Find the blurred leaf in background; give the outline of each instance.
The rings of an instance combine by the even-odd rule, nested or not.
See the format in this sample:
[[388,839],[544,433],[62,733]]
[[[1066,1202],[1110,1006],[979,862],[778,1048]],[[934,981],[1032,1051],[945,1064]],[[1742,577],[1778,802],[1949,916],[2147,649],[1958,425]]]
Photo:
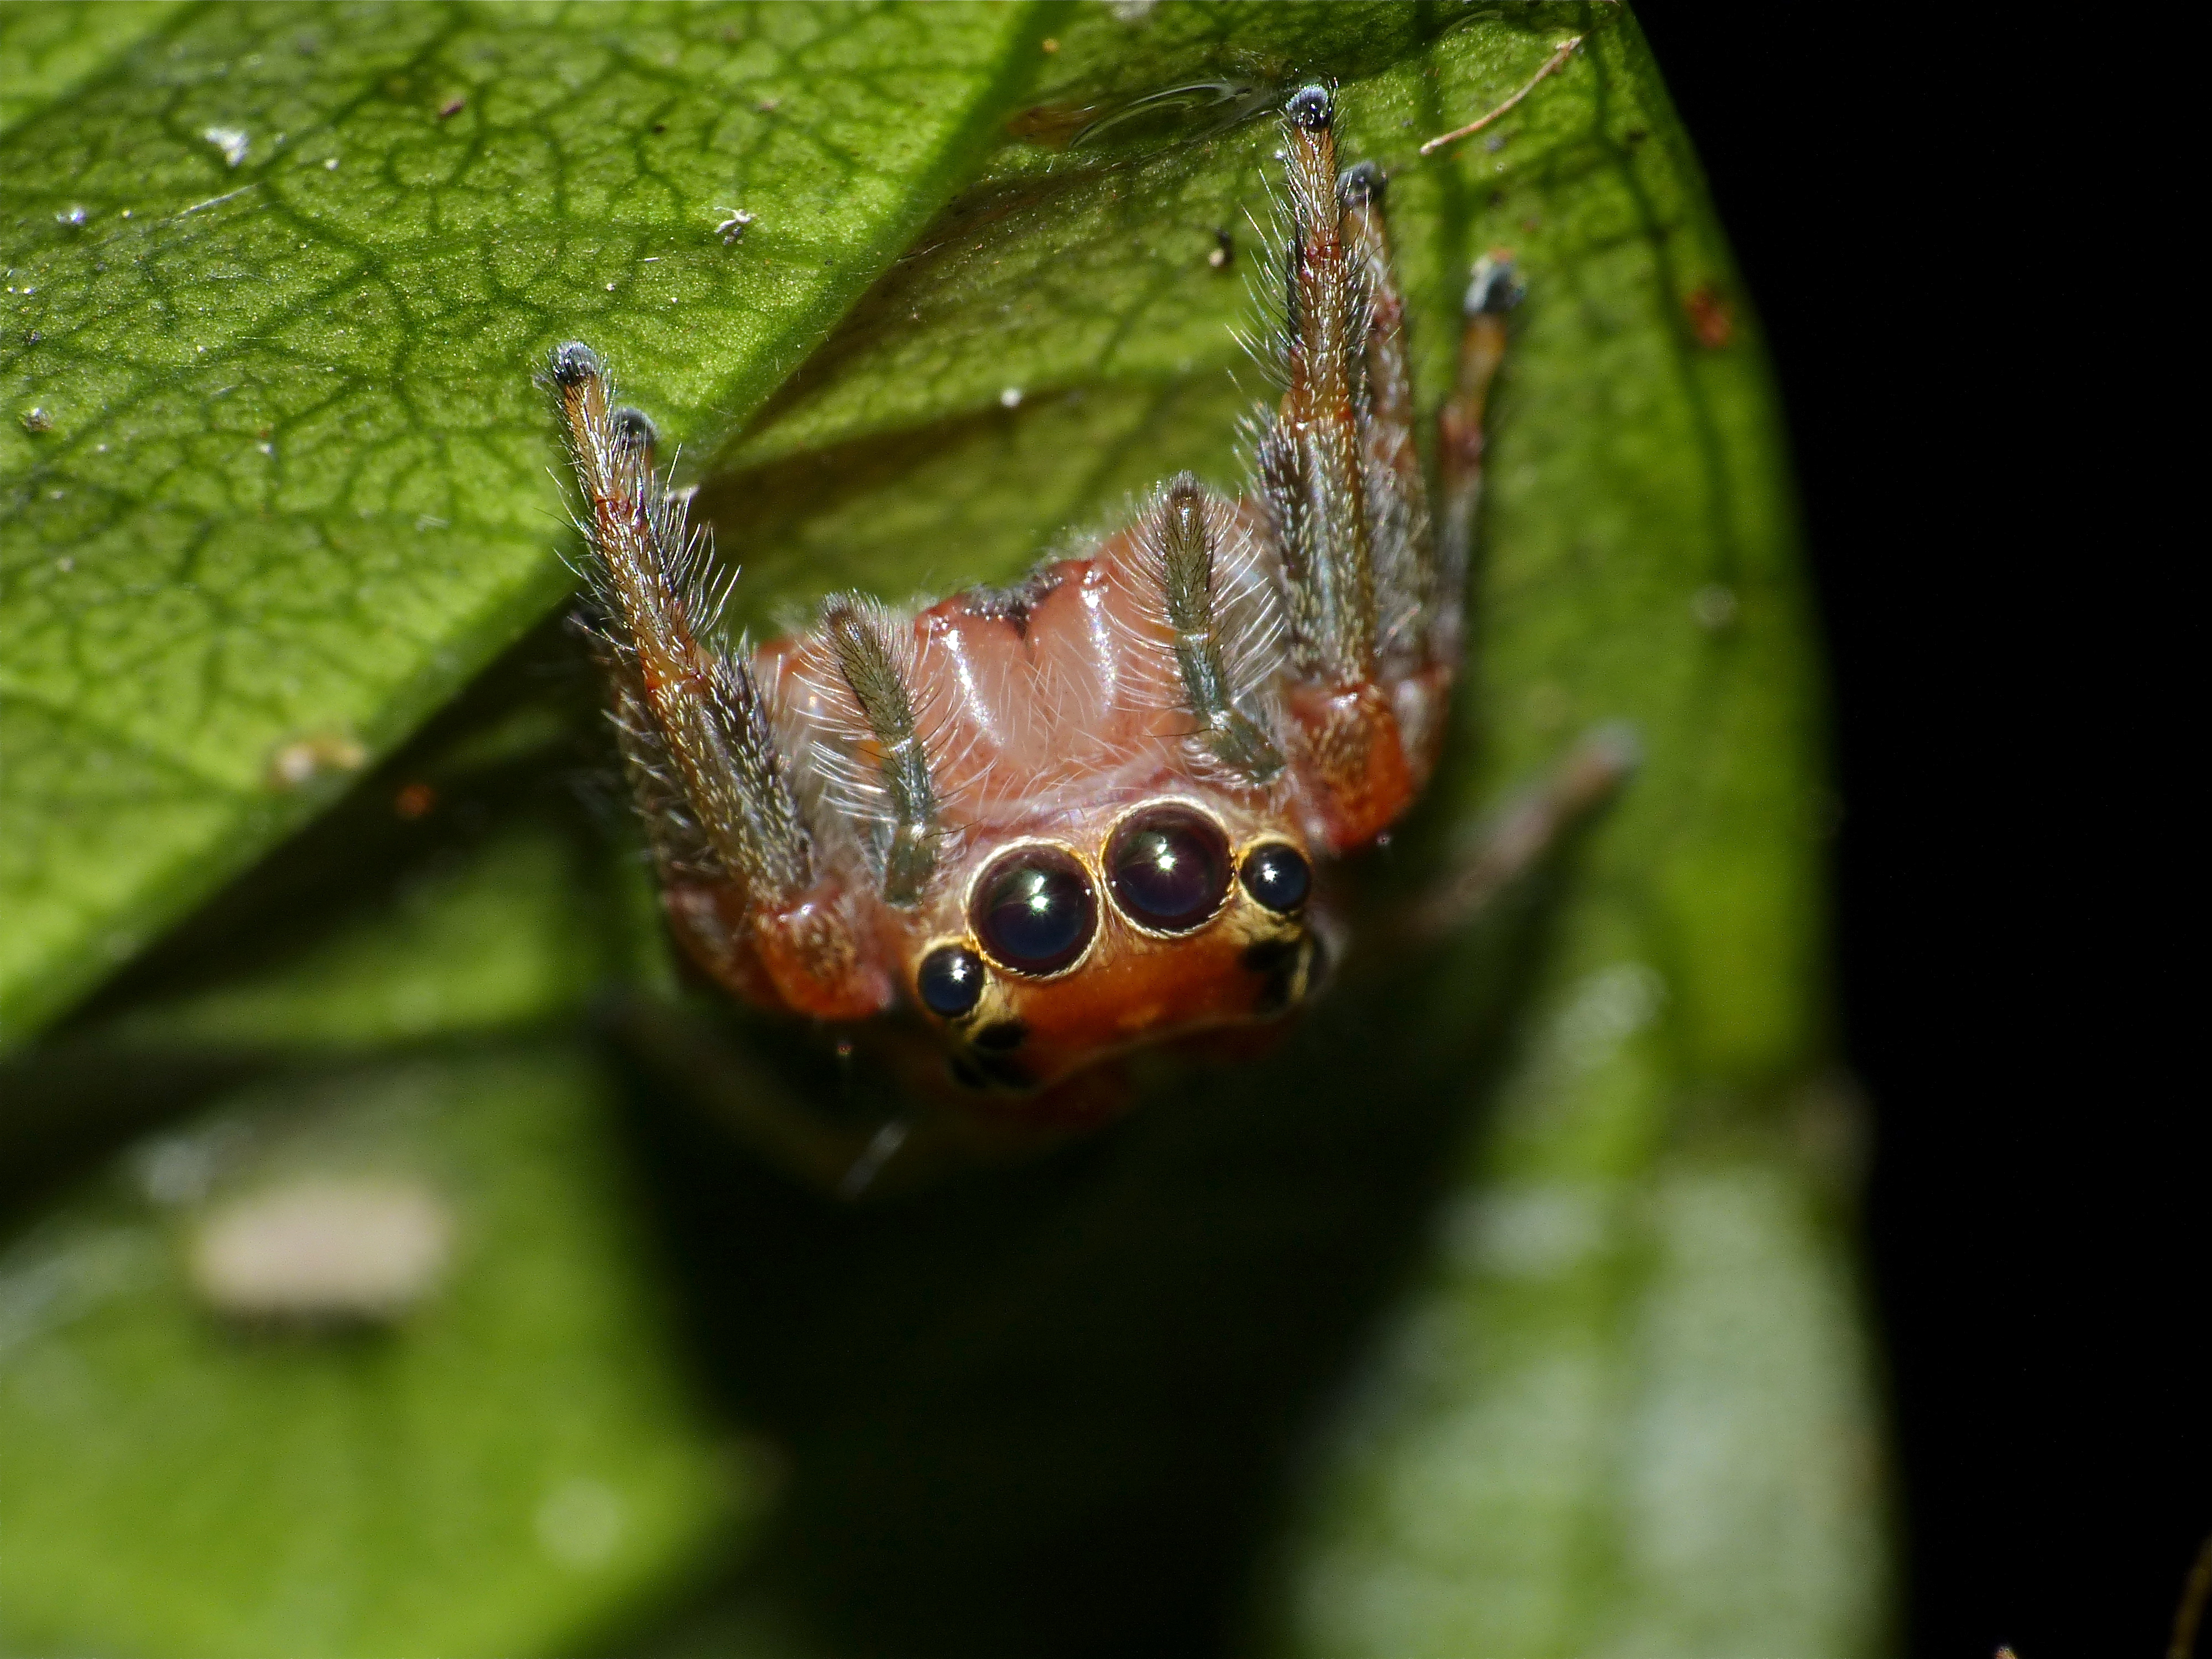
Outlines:
[[[5,8],[6,285],[0,1006],[19,1044],[0,1112],[9,1224],[0,1308],[0,1645],[165,1653],[562,1652],[1863,1654],[1882,1636],[1881,1459],[1850,1261],[1855,1109],[1828,1069],[1819,896],[1820,712],[1772,393],[1749,312],[1635,22],[1612,6]],[[603,988],[672,983],[580,655],[548,617],[568,586],[551,431],[528,377],[554,339],[590,338],[678,443],[757,629],[847,584],[897,598],[1010,576],[1180,466],[1234,482],[1237,418],[1266,389],[1232,332],[1257,325],[1279,100],[1310,76],[1339,80],[1346,155],[1384,162],[1425,402],[1441,398],[1468,261],[1510,246],[1530,285],[1497,413],[1475,660],[1446,774],[1362,887],[1414,893],[1478,815],[1596,719],[1635,720],[1650,760],[1620,805],[1540,878],[1449,949],[1362,963],[1273,1058],[1158,1077],[1140,1114],[1062,1156],[854,1213],[790,1190],[588,1035]],[[410,1182],[451,1225],[451,1265],[418,1304],[363,1324],[240,1319],[192,1266],[228,1208],[304,1178]],[[1417,145],[1510,95],[1573,33],[1584,48],[1494,129],[1423,161]]]
[[[17,1239],[0,1268],[0,1422],[6,1425],[6,1633],[12,1650],[260,1653],[545,1650],[683,1577],[690,1563],[763,1504],[763,1460],[714,1433],[669,1357],[659,1291],[610,1160],[601,1098],[589,1066],[550,1045],[419,1060],[251,1091],[133,1150],[112,1177]],[[288,1255],[262,1265],[206,1261],[210,1230],[254,1220],[244,1205],[287,1193],[362,1190],[417,1194],[447,1264],[419,1306],[354,1327],[261,1329],[217,1316],[268,1279],[316,1245],[295,1230],[233,1244]]]

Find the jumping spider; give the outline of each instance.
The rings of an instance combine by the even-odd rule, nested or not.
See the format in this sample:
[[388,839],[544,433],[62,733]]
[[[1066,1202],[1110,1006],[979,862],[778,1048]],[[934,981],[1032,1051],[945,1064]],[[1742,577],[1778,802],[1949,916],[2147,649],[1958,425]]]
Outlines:
[[[1383,226],[1384,175],[1370,163],[1337,173],[1331,92],[1308,85],[1285,106],[1287,234],[1280,406],[1261,418],[1249,488],[1234,499],[1179,475],[1086,556],[1046,565],[1010,588],[971,590],[911,615],[854,593],[829,599],[812,631],[746,651],[708,643],[719,608],[701,541],[655,469],[650,421],[617,406],[599,358],[580,343],[558,348],[549,369],[584,501],[596,647],[672,932],[697,968],[745,1003],[849,1029],[967,1120],[1033,1131],[1095,1121],[1121,1102],[1107,1061],[1138,1047],[1277,1020],[1312,996],[1345,944],[1327,866],[1376,842],[1420,794],[1435,767],[1463,643],[1463,588],[1481,471],[1483,411],[1519,293],[1509,259],[1480,261],[1468,291],[1456,388],[1438,416],[1439,503],[1433,514],[1416,444],[1401,313]],[[1427,912],[1431,925],[1461,916],[1611,786],[1627,760],[1618,741],[1589,743],[1504,823]],[[816,1168],[863,1185],[885,1147],[836,1153]]]

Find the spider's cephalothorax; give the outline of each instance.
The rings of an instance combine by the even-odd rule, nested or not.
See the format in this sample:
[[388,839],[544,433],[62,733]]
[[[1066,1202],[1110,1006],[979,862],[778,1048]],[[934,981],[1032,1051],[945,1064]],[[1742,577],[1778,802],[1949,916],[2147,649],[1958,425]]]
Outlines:
[[940,1032],[952,1075],[981,1102],[1049,1114],[1053,1085],[1130,1046],[1277,1018],[1310,994],[1331,951],[1326,863],[1372,843],[1417,798],[1434,765],[1462,645],[1462,592],[1481,454],[1481,414],[1516,290],[1505,264],[1484,260],[1468,292],[1458,387],[1440,416],[1441,500],[1432,514],[1415,442],[1401,314],[1382,220],[1382,175],[1370,165],[1338,173],[1328,91],[1308,86],[1285,106],[1287,235],[1281,404],[1262,418],[1249,489],[1232,499],[1179,476],[1087,556],[1047,565],[1012,588],[969,591],[912,616],[854,594],[829,600],[813,631],[749,651],[717,649],[702,552],[653,467],[651,423],[614,407],[598,358],[581,344],[560,347],[550,369],[584,499],[599,652],[674,933],[704,972],[749,1002],[825,1021],[920,1023]]

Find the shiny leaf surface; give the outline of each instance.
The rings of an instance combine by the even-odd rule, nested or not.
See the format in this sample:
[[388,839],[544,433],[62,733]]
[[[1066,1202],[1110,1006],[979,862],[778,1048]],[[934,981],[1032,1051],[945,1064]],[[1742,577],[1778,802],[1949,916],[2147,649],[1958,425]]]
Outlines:
[[[195,6],[138,31],[10,7],[9,33],[54,41],[0,152],[11,186],[1,231],[0,481],[9,522],[0,590],[10,630],[0,695],[10,781],[0,834],[0,1036],[48,1018],[312,812],[463,684],[565,591],[544,478],[551,453],[531,372],[556,339],[586,331],[677,431],[726,429],[781,379],[942,201],[1035,46],[1024,7],[473,8],[456,3],[342,12],[310,5]],[[738,207],[754,217],[734,246],[716,231]]]

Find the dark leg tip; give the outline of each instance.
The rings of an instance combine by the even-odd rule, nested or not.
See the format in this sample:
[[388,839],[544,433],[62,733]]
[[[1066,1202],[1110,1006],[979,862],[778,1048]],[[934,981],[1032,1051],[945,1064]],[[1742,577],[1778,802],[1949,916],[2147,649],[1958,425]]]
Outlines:
[[1347,170],[1342,176],[1340,186],[1344,201],[1352,205],[1369,204],[1381,206],[1386,196],[1388,176],[1380,166],[1372,161],[1363,161]]
[[600,359],[592,349],[580,342],[568,342],[556,347],[551,356],[549,368],[550,376],[555,386],[566,389],[574,387],[601,376],[603,372]]
[[1293,94],[1285,106],[1285,113],[1295,125],[1308,131],[1325,131],[1330,126],[1333,117],[1333,96],[1328,88],[1316,84],[1304,87]]
[[649,453],[657,447],[659,441],[657,428],[649,416],[634,407],[623,407],[614,411],[609,418],[616,440],[625,447],[635,452]]
[[1464,314],[1471,318],[1481,313],[1501,314],[1517,305],[1526,291],[1516,279],[1514,261],[1509,257],[1485,256],[1475,262],[1463,302]]

